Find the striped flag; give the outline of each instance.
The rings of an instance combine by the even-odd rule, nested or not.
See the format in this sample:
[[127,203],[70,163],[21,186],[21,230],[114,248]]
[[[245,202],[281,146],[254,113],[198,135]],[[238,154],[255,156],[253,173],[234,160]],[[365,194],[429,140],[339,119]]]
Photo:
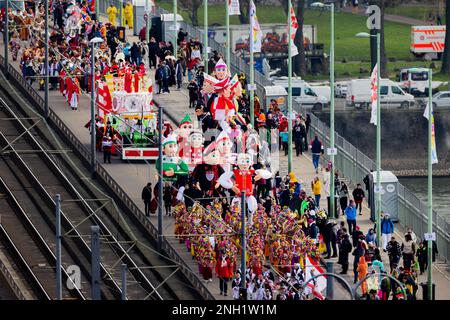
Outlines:
[[250,15],[251,39],[250,44],[253,48],[253,52],[258,53],[256,52],[261,52],[262,42],[263,35],[256,15],[256,7],[253,1],[251,1],[250,4]]
[[239,0],[228,0],[228,12],[229,16],[234,15],[240,15],[240,9]]
[[[435,129],[434,116],[433,107],[431,104],[431,115],[432,133],[431,140],[432,164],[437,164],[438,162],[436,145],[435,136]],[[429,107],[430,109],[429,103],[427,103],[423,116],[429,121],[430,121],[429,116]]]
[[288,34],[290,34],[291,41],[291,55],[292,57],[297,55],[298,53],[298,49],[296,45],[295,46],[294,41],[298,27],[298,24],[294,10],[294,9],[291,5],[290,16],[288,19],[288,27],[290,23],[291,27],[289,31],[289,26],[288,29]]
[[371,114],[370,123],[377,125],[377,101],[378,99],[377,82],[378,64],[376,64],[372,72],[371,77]]
[[[310,281],[305,289],[305,293],[308,294],[312,293],[315,297],[321,300],[325,300],[325,296],[321,293],[327,288],[327,280],[326,276],[320,276],[311,281]],[[305,265],[305,282],[308,282],[312,277],[317,276],[326,272],[320,265],[318,261],[314,260],[313,258],[306,254]]]

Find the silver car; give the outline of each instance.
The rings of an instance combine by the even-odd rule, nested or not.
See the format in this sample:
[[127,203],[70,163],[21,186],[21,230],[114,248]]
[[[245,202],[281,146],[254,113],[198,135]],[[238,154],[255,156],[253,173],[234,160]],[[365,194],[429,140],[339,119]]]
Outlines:
[[438,108],[445,107],[450,107],[450,91],[443,91],[436,93],[433,97],[433,108],[440,107]]

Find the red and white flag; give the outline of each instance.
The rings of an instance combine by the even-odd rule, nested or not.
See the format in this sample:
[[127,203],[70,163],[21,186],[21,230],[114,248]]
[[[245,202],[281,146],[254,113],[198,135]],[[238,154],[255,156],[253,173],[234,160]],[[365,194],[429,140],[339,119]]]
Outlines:
[[370,123],[377,125],[377,110],[378,90],[377,78],[378,68],[378,64],[376,64],[372,72],[371,77],[371,114]]
[[[325,296],[321,293],[327,288],[327,281],[326,276],[319,276],[313,280],[308,283],[307,288],[305,288],[305,293],[308,294],[312,293],[315,297],[321,300],[325,300]],[[305,283],[312,278],[317,275],[325,273],[324,269],[320,266],[319,262],[310,257],[311,256],[306,255],[305,268],[306,268],[305,273]]]
[[239,0],[228,0],[228,12],[229,16],[234,15],[240,15],[240,9]]
[[[288,19],[288,33],[291,39],[291,55],[292,57],[297,55],[298,53],[298,49],[294,43],[294,41],[298,27],[298,23],[296,17],[293,7],[291,5],[290,16]],[[289,29],[289,23],[291,27]]]
[[102,81],[98,81],[97,92],[97,99],[98,113],[100,117],[102,117],[106,116],[106,114],[110,113],[112,108],[112,100],[110,92],[108,87],[106,83]]

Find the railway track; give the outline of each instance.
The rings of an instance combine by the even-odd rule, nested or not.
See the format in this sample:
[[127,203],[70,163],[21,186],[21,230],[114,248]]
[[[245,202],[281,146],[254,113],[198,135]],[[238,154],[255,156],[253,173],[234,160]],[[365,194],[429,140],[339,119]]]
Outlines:
[[[122,263],[127,264],[129,271],[127,278],[129,286],[127,291],[129,299],[200,299],[199,295],[178,270],[178,266],[159,268],[171,263],[152,250],[155,243],[143,229],[128,217],[116,215],[95,196],[95,192],[89,190],[81,179],[69,168],[64,167],[62,154],[46,151],[53,148],[45,139],[40,138],[35,119],[19,119],[17,110],[18,104],[12,103],[10,95],[0,94],[0,118],[7,119],[0,124],[0,150],[3,148],[0,159],[0,175],[4,178],[2,186],[12,213],[16,213],[9,223],[2,223],[8,235],[16,235],[15,243],[20,243],[21,239],[17,228],[27,229],[29,237],[34,239],[37,249],[31,251],[37,256],[34,262],[30,256],[28,265],[47,266],[46,271],[35,275],[42,287],[50,298],[54,297],[54,277],[55,260],[51,253],[55,245],[55,206],[54,195],[59,193],[63,201],[61,206],[63,239],[63,269],[72,264],[80,266],[82,276],[82,289],[76,294],[65,289],[64,296],[78,299],[90,298],[90,249],[85,239],[89,237],[91,225],[98,225],[101,231],[102,291],[102,299],[118,299],[121,293],[120,282],[120,268]],[[18,208],[13,199],[19,199],[22,206],[22,214],[17,214]],[[23,248],[17,248],[26,259],[30,254]],[[149,250],[136,243],[136,237],[142,241]],[[19,219],[23,215],[29,217],[29,221],[25,218]],[[46,250],[44,243],[48,246]]]

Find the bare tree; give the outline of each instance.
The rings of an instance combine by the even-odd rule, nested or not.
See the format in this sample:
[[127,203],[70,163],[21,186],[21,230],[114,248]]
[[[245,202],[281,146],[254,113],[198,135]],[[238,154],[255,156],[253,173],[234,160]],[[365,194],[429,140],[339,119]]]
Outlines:
[[189,12],[189,16],[193,25],[198,26],[199,25],[198,20],[198,10],[202,4],[204,0],[179,0],[179,3],[183,9],[187,10]]
[[442,63],[441,73],[446,74],[450,74],[450,0],[446,0],[446,7],[445,11],[446,23],[446,29],[445,44],[443,56]]
[[298,0],[297,5],[296,11],[296,15],[298,26],[297,32],[294,39],[294,43],[298,49],[298,54],[293,59],[293,72],[302,77],[306,75],[307,71],[307,67],[306,60],[304,42],[304,36],[303,32],[305,7],[306,1],[304,0]]
[[[377,32],[380,32],[380,72],[381,77],[385,78],[389,77],[388,76],[387,55],[386,54],[384,30],[384,17],[386,4],[386,0],[373,0],[369,1],[369,5],[375,5],[379,6],[380,10],[380,30],[376,30],[375,32],[371,32],[371,34],[376,35]],[[371,38],[370,43],[371,47],[371,51],[372,69],[375,64],[376,58],[376,38]]]

